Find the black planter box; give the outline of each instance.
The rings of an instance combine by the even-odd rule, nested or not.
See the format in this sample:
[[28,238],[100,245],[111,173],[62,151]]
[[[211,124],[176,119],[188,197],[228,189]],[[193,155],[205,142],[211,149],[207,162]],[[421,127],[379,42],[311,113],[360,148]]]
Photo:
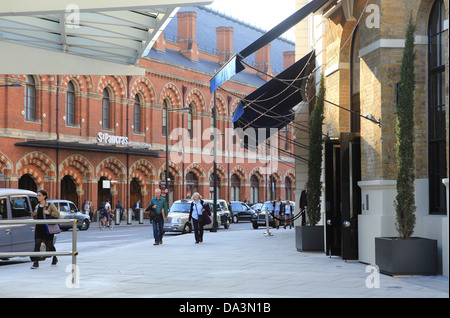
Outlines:
[[437,274],[437,240],[415,237],[405,240],[393,237],[381,237],[375,239],[375,254],[376,264],[379,268],[380,272],[386,274],[393,276],[410,275],[415,275],[424,276]]
[[295,231],[296,229],[296,246],[297,250],[301,252],[312,251],[317,251],[324,252],[324,226],[296,226]]

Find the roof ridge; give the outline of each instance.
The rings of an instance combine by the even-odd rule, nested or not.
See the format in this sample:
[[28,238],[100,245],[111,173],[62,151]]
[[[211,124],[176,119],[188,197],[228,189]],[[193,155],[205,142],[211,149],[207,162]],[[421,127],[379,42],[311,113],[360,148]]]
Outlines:
[[[270,30],[266,30],[239,19],[233,17],[223,12],[210,8],[206,6],[198,6],[197,8],[213,14],[231,21],[232,22],[236,23],[241,25],[252,29],[258,32],[260,32],[264,34],[268,32]],[[288,39],[284,37],[279,37],[278,40],[279,40],[292,45],[295,45],[295,42]]]

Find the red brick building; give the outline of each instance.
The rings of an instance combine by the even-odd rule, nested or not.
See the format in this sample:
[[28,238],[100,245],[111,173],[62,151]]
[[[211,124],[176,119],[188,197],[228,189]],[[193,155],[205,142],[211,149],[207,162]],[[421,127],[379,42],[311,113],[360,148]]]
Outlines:
[[[254,40],[264,32],[243,23],[202,8],[184,8],[171,22],[147,56],[142,58],[140,63],[146,70],[145,76],[112,76],[0,75],[0,187],[48,190],[51,197],[73,200],[79,207],[84,200],[92,200],[95,208],[106,198],[110,198],[113,204],[120,200],[125,207],[130,207],[140,198],[144,206],[148,204],[156,188],[165,188],[166,150],[166,133],[169,132],[170,202],[187,197],[195,191],[209,198],[214,175],[211,148],[211,135],[213,96],[209,91],[209,79],[233,53]],[[295,174],[292,141],[284,139],[290,132],[284,131],[276,140],[274,147],[281,148],[270,177],[263,173],[269,165],[261,159],[263,152],[250,153],[239,148],[239,140],[226,133],[231,126],[232,115],[240,100],[266,82],[264,78],[248,70],[228,81],[217,94],[217,174],[219,197],[228,200],[248,200],[255,202],[275,195],[294,200]],[[293,54],[285,54],[283,62],[283,51],[294,51],[294,44],[283,40],[278,40],[256,53],[250,62],[264,70],[278,73],[294,62]],[[188,136],[181,138],[180,129],[185,129]],[[267,187],[268,181],[273,179],[276,187]],[[189,106],[190,111],[179,111]],[[17,83],[22,86],[10,86]]]

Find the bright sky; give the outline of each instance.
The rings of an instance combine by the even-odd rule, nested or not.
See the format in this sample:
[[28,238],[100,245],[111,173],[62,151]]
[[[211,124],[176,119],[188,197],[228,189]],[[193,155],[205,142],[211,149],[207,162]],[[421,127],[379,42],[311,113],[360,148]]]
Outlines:
[[[243,21],[260,28],[268,31],[295,12],[295,0],[219,0],[215,0],[209,7]],[[283,36],[293,41],[295,40],[294,35],[293,28]]]

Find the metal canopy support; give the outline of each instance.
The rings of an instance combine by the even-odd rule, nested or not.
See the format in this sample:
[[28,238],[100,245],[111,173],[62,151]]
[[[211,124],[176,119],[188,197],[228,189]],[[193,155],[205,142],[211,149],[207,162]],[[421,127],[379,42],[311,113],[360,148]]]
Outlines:
[[92,75],[144,75],[144,70],[139,67],[140,58],[146,55],[169,22],[174,17],[180,6],[208,5],[212,0],[126,0],[79,0],[74,3],[72,0],[46,0],[42,1],[22,0],[23,1],[1,2],[0,7],[0,58],[2,62],[0,74],[74,74]]

